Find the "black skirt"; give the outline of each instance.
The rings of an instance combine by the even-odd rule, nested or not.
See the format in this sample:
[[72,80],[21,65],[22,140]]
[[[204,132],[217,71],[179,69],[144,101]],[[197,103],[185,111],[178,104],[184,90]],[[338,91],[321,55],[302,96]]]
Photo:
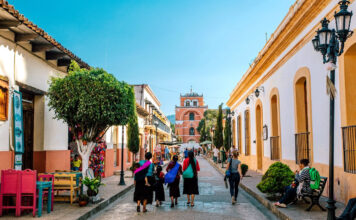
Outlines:
[[145,184],[145,180],[136,181],[134,196],[134,200],[135,202],[139,201],[144,202],[142,201],[147,200],[147,204],[152,204],[153,196],[153,189],[155,182],[154,178],[152,176],[148,176],[147,178],[150,185],[151,186],[146,186]]
[[194,178],[184,178],[183,193],[184,194],[190,195],[194,194],[195,195],[199,195],[198,182],[198,178],[196,177],[192,177]]
[[160,180],[159,183],[158,181],[155,185],[155,201],[165,201],[165,195],[164,191],[163,182],[162,184]]
[[180,196],[180,189],[179,187],[180,179],[178,179],[176,178],[173,183],[168,184],[169,190],[169,196],[175,198],[181,197]]

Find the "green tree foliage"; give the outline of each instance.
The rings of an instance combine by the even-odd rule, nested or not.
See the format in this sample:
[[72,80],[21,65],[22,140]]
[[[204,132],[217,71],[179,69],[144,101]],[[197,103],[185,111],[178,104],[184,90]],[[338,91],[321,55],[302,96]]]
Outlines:
[[[140,144],[139,134],[138,119],[137,114],[135,109],[134,115],[129,122],[127,127],[128,143],[128,150],[134,154],[133,157],[139,152]],[[133,99],[133,104],[135,104],[135,99]]]
[[207,133],[205,123],[205,119],[203,118],[199,123],[198,127],[197,128],[197,129],[200,134],[200,142],[203,142],[207,140]]
[[134,116],[135,106],[133,101],[134,97],[133,89],[127,83],[118,81],[114,76],[99,68],[85,69],[80,68],[78,64],[73,61],[70,67],[68,75],[64,77],[52,78],[48,92],[50,110],[54,110],[56,119],[63,120],[69,126],[77,144],[79,154],[81,155],[83,163],[83,176],[85,176],[85,172],[88,166],[88,162],[90,154],[96,143],[106,132],[108,128],[114,125],[126,125],[130,119]]
[[222,106],[224,104],[220,104],[222,105],[219,105],[218,115],[217,117],[215,129],[214,138],[214,144],[219,150],[223,145],[223,126],[222,117],[223,119]]
[[245,176],[246,172],[247,174],[248,169],[248,165],[246,164],[241,164],[241,168],[242,176]]
[[224,147],[227,152],[231,147],[232,141],[231,121],[231,118],[226,117],[229,115],[230,111],[230,109],[228,109],[226,113],[225,121],[224,138]]
[[261,192],[271,194],[273,195],[277,193],[283,193],[285,186],[286,186],[292,183],[294,179],[294,174],[288,166],[280,162],[274,162],[269,168],[263,176],[261,181],[257,186],[257,187]]

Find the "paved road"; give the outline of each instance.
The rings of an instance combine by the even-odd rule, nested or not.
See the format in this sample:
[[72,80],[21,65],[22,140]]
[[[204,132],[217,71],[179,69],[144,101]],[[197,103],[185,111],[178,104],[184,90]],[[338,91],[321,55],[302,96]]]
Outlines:
[[[194,208],[186,206],[186,199],[185,195],[180,198],[178,206],[170,209],[170,200],[168,197],[168,190],[165,191],[166,197],[166,201],[161,207],[157,208],[153,206],[148,206],[148,213],[136,213],[136,205],[133,201],[133,190],[132,190],[119,200],[106,209],[94,216],[93,219],[103,220],[116,219],[124,220],[125,219],[150,219],[165,220],[182,219],[186,220],[197,219],[207,220],[210,219],[214,220],[227,219],[241,219],[252,220],[277,219],[273,214],[241,189],[237,200],[237,204],[231,206],[231,201],[228,189],[226,189],[224,183],[222,175],[204,159],[198,157],[201,169],[199,176],[199,187],[200,195],[196,197],[195,206]],[[181,193],[182,191],[182,182],[181,180]]]

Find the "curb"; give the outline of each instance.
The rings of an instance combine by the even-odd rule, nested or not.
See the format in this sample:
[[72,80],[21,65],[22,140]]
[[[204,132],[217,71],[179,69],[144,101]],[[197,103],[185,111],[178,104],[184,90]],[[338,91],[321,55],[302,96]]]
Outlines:
[[134,187],[134,184],[131,184],[123,190],[114,195],[100,203],[95,207],[78,218],[76,219],[79,220],[85,220],[99,212],[103,210],[107,207],[112,203],[125,194],[129,191]]
[[[283,213],[276,207],[266,199],[256,193],[247,186],[241,182],[240,182],[239,186],[249,194],[253,197],[264,206],[268,209],[279,218],[283,220],[292,220],[290,217]],[[224,172],[221,167],[218,166],[218,165],[211,161],[211,159],[206,157],[204,154],[203,156],[209,163],[211,165],[219,172],[223,175],[224,175]]]

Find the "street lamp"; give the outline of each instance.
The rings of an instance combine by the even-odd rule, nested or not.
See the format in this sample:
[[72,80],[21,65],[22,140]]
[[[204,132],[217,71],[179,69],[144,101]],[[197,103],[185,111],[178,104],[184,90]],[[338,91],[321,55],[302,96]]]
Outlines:
[[[336,30],[334,29],[330,30],[327,25],[331,22],[325,18],[321,21],[322,27],[321,29],[317,31],[317,35],[315,37],[312,41],[315,50],[320,52],[323,56],[323,63],[331,63],[332,65],[330,72],[330,78],[328,81],[331,87],[334,87],[335,81],[335,70],[337,61],[337,57],[343,53],[344,49],[344,44],[346,41],[353,33],[350,29],[351,18],[354,13],[347,11],[348,5],[351,3],[347,0],[341,0],[339,3],[340,7],[340,11],[334,15],[335,19],[336,26]],[[329,88],[330,92],[330,100],[329,133],[329,197],[327,203],[328,215],[327,220],[335,220],[335,214],[334,185],[334,104],[334,98],[335,96],[333,88]]]
[[120,180],[119,185],[127,185],[125,184],[124,175],[124,128],[125,128],[123,124],[122,129],[122,143],[121,158],[121,165]]

